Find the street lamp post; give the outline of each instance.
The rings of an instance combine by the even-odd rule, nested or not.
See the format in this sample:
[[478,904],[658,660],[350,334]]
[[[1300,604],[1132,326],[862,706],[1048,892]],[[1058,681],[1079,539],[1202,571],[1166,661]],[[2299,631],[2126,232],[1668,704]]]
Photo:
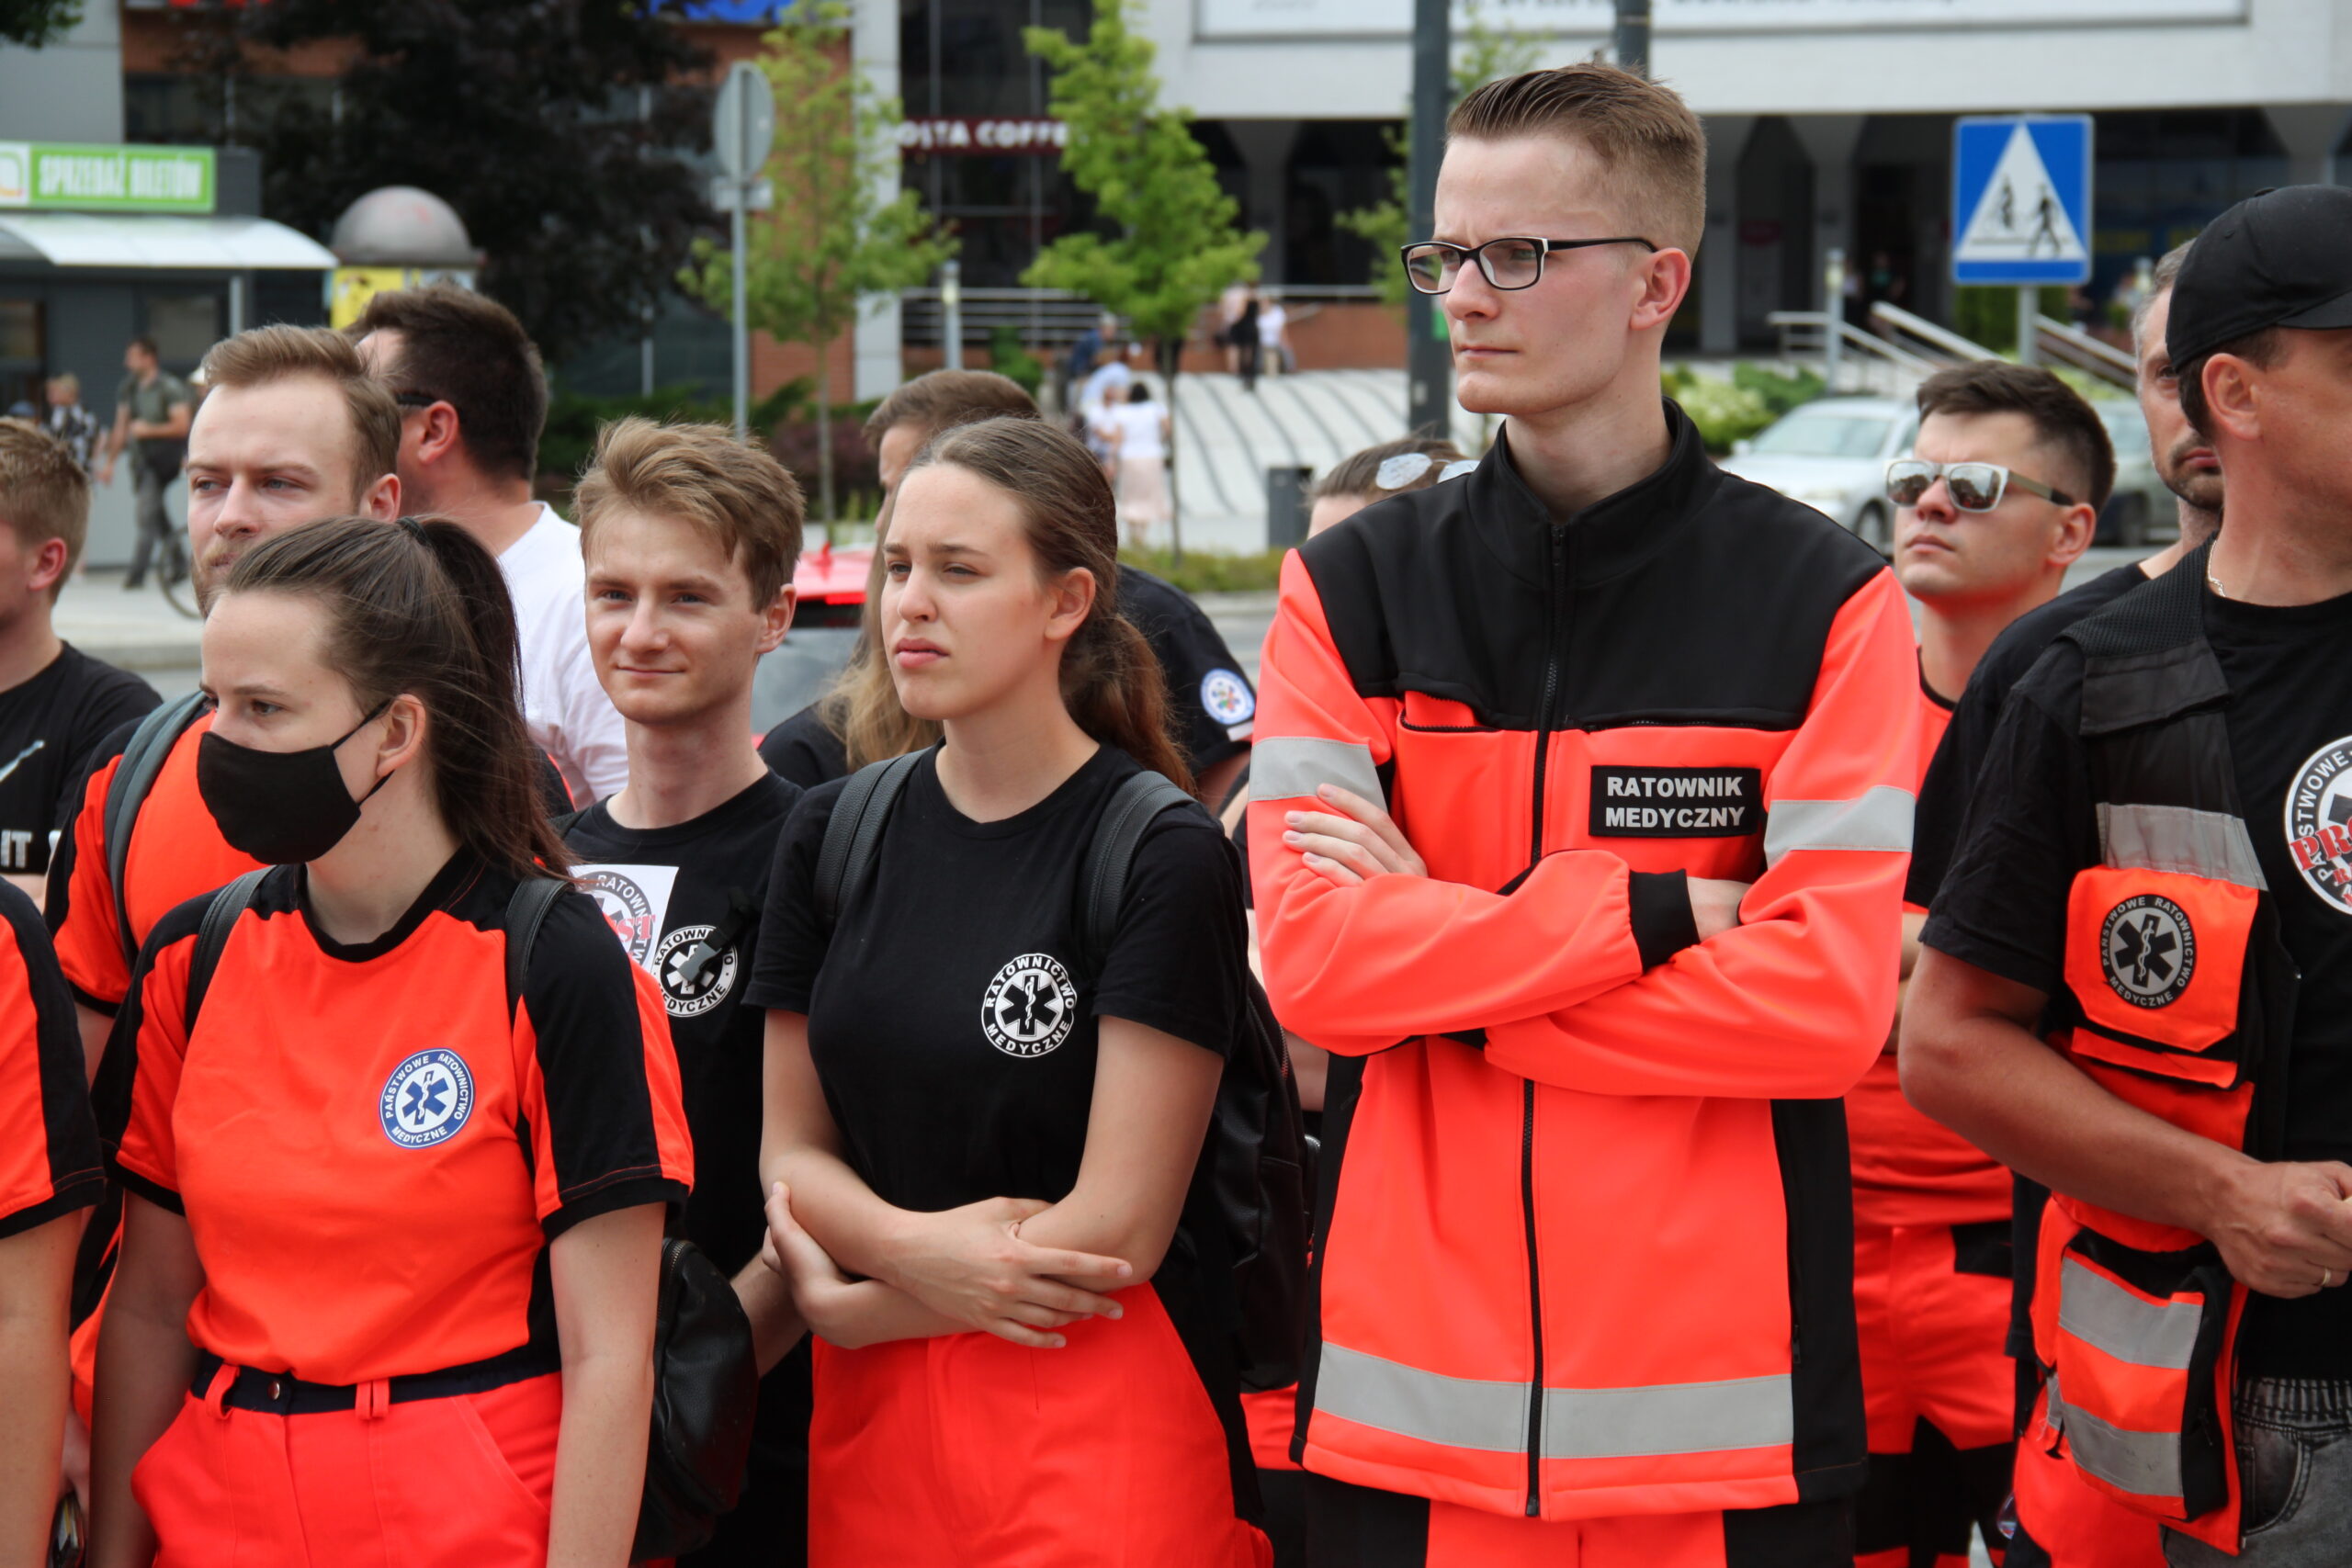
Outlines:
[[1616,0],[1614,44],[1617,63],[1623,71],[1646,78],[1649,74],[1652,0]]
[[[1408,240],[1418,241],[1433,237],[1434,199],[1450,85],[1450,0],[1414,0],[1412,114],[1409,141],[1410,209]],[[1408,429],[1442,436],[1451,427],[1451,350],[1433,297],[1412,290],[1407,296],[1408,364]]]

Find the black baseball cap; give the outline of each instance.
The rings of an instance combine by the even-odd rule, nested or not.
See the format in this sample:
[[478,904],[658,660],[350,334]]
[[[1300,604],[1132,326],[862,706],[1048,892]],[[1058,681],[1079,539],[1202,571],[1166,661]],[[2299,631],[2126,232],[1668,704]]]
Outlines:
[[2174,364],[2182,364],[2250,334],[2273,327],[2315,330],[2352,328],[2352,186],[2304,185],[2266,190],[2231,208],[2196,237],[2175,285],[2166,332],[2167,353]]

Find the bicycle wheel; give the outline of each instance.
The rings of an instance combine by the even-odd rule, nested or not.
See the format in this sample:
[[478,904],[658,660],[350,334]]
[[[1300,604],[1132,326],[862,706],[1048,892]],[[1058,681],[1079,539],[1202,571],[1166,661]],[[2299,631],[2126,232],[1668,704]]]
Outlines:
[[166,604],[183,617],[196,620],[200,614],[194,588],[192,572],[187,563],[168,550],[158,570],[156,581]]

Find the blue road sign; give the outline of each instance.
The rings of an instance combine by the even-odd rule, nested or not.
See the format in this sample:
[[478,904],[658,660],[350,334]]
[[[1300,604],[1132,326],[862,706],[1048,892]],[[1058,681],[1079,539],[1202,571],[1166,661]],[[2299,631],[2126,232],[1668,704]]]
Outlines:
[[1953,162],[1952,274],[1955,283],[1976,285],[2075,285],[2087,281],[2091,271],[2090,220],[2093,123],[2088,115],[1960,118],[1955,125]]

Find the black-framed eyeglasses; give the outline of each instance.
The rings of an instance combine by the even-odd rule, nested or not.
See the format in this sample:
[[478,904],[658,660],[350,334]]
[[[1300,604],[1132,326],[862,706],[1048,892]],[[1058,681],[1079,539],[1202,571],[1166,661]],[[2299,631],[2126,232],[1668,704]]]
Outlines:
[[1973,461],[1942,464],[1917,458],[1899,458],[1887,464],[1886,491],[1890,499],[1902,507],[1916,506],[1939,477],[1945,481],[1955,507],[1965,512],[1988,513],[1999,506],[2010,483],[2062,507],[2077,504],[2070,495],[1995,463]]
[[1502,237],[1472,248],[1436,240],[1401,245],[1400,255],[1410,284],[1419,292],[1439,296],[1450,290],[1465,258],[1473,259],[1488,284],[1498,290],[1520,290],[1535,285],[1543,276],[1545,257],[1552,253],[1617,244],[1638,244],[1654,254],[1661,248],[1638,235],[1575,240],[1558,240],[1532,237]]

